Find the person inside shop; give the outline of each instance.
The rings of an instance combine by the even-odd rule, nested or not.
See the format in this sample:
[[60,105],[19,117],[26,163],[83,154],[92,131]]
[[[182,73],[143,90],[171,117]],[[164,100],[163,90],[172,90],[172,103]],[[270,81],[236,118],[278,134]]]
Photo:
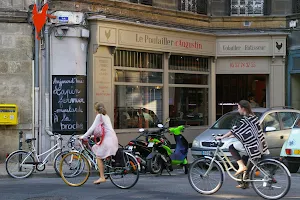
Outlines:
[[104,104],[96,102],[94,105],[95,110],[97,115],[96,116],[94,121],[92,125],[84,135],[79,138],[80,139],[85,141],[89,138],[88,137],[92,135],[96,136],[97,135],[101,135],[100,141],[93,145],[92,148],[93,153],[97,156],[97,162],[99,170],[100,177],[98,180],[94,181],[94,184],[99,184],[107,181],[106,180],[104,174],[104,167],[102,159],[104,159],[110,156],[115,156],[117,152],[118,148],[118,139],[112,125],[110,118],[107,114]]
[[[236,176],[247,170],[247,168],[239,152],[246,152],[249,157],[253,160],[259,158],[265,154],[269,154],[268,146],[263,133],[260,125],[259,120],[256,115],[252,112],[250,103],[246,100],[241,100],[238,104],[238,110],[239,114],[243,116],[240,121],[233,126],[231,130],[226,135],[216,137],[217,140],[221,140],[228,137],[236,137],[238,140],[229,146],[229,150],[236,161],[239,167],[235,175]],[[241,188],[241,184],[236,187]]]
[[248,97],[248,99],[252,108],[261,107],[259,105],[255,100],[255,98],[253,94],[251,92]]

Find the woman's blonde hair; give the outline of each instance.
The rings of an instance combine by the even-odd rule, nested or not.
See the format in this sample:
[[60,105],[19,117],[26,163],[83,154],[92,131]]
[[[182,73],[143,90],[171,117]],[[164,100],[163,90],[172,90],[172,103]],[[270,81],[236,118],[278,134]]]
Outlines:
[[94,105],[95,110],[100,114],[106,115],[107,113],[103,103],[98,103],[97,101]]

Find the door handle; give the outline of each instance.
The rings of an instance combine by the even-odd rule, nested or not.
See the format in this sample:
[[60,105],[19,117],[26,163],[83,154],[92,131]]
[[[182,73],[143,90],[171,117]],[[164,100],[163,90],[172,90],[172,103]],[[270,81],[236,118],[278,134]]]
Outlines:
[[284,139],[284,136],[280,136],[280,139]]

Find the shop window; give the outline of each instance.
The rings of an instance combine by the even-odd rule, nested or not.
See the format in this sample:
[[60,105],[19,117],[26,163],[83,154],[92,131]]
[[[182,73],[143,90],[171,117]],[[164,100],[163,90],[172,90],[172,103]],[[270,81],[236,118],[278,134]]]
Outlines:
[[182,11],[184,11],[196,13],[200,14],[207,15],[207,0],[179,0],[178,3],[178,9]]
[[300,57],[293,57],[293,70],[300,70]]
[[171,119],[170,126],[185,125],[197,126],[208,125],[208,83],[209,75],[208,58],[200,57],[187,56],[171,55],[169,62],[169,114]]
[[162,87],[132,86],[123,86],[117,85],[115,88],[115,96],[116,100],[115,107],[115,129],[138,128],[151,128],[156,127],[158,123],[162,122]]
[[171,121],[170,122],[170,126],[186,125],[197,126],[208,125],[208,88],[184,88],[182,87],[178,88],[170,87],[169,90],[169,113]]
[[264,15],[265,13],[264,4],[265,0],[231,0],[231,15],[236,15],[241,16],[252,15],[250,16],[257,15]]
[[163,70],[162,68],[163,58],[162,54],[156,54],[144,52],[117,50],[114,55],[115,87],[115,100],[114,123],[114,128],[118,129],[135,128],[156,128],[158,123],[162,122],[162,110],[163,101],[162,103]]
[[169,63],[169,70],[177,70],[190,71],[209,72],[208,62],[208,58],[201,57],[187,56],[172,55],[170,58]]
[[300,13],[300,0],[293,0],[292,5],[293,13]]

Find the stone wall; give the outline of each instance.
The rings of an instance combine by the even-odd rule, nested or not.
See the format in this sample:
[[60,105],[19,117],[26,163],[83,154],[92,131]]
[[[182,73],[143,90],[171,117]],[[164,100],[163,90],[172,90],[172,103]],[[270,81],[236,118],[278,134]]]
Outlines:
[[0,147],[0,163],[4,161],[6,154],[18,149],[18,141],[19,131],[22,130],[26,133],[32,133],[32,70],[33,48],[33,31],[32,26],[27,23],[27,15],[26,10],[33,1],[31,0],[1,0],[0,3],[0,80],[0,103],[3,104],[9,103],[16,104],[19,108],[19,115],[18,119],[19,123],[17,126],[0,126],[0,136],[1,140]]
[[187,12],[182,12],[177,10],[171,9],[177,1],[175,0],[169,0],[163,4],[153,0],[153,6],[147,6],[139,4],[135,4],[122,1],[104,0],[99,1],[97,0],[83,0],[79,1],[69,0],[51,0],[50,5],[50,9],[55,10],[64,10],[67,8],[68,11],[91,12],[95,12],[104,15],[117,15],[124,17],[156,22],[190,26],[212,28],[240,28],[244,29],[244,21],[250,21],[252,26],[246,28],[281,28],[286,27],[286,16],[266,16],[258,17],[246,16],[240,17],[232,16],[228,16],[228,8],[226,11],[226,0],[214,0],[211,5],[213,6],[217,6],[217,9],[212,9],[208,8],[208,12],[213,14],[208,16]]

